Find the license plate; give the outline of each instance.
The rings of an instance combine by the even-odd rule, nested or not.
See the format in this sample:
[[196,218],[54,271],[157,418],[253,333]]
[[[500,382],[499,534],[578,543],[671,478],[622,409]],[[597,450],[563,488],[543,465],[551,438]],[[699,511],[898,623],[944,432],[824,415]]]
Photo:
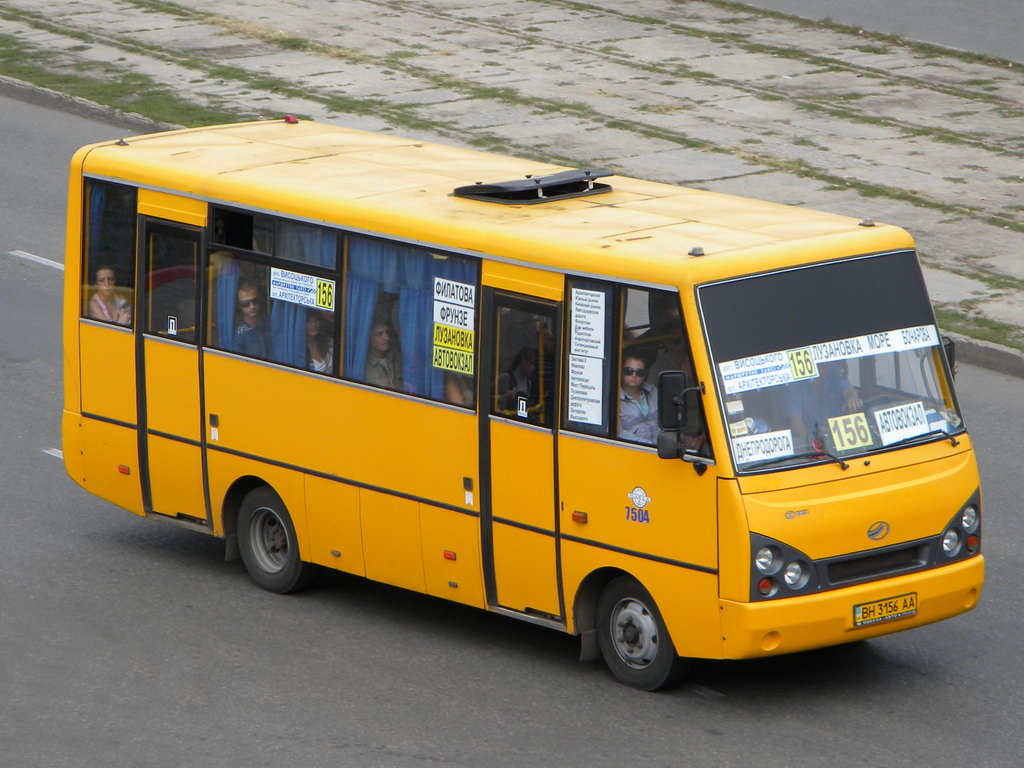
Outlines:
[[912,616],[916,614],[918,604],[917,593],[914,592],[871,602],[855,605],[853,609],[853,627],[862,627]]

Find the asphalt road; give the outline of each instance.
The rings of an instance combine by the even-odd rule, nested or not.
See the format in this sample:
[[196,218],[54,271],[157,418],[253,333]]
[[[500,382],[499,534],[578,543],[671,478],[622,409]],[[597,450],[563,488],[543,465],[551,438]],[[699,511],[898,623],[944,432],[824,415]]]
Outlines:
[[957,49],[991,55],[1024,63],[1024,37],[1020,34],[1024,24],[1024,5],[1018,0],[906,0],[897,3],[890,0],[858,0],[854,2],[811,0],[741,0],[746,5],[793,14],[814,20],[829,20],[878,32]]
[[1018,766],[1024,743],[1019,724],[1024,707],[1024,627],[1016,576],[1022,569],[1024,475],[1019,468],[1019,425],[1024,423],[1024,381],[966,365],[960,372],[960,395],[979,450],[985,489],[985,549],[991,566],[980,608],[953,621],[874,641],[793,656],[749,662],[697,662],[686,685],[668,694],[643,694],[616,684],[600,664],[578,664],[575,639],[498,616],[341,575],[302,595],[281,597],[253,588],[238,562],[224,563],[218,540],[139,519],[81,491],[46,450],[59,446],[60,374],[59,270],[5,254],[17,250],[59,259],[65,160],[74,146],[123,131],[0,98],[0,479],[0,766],[327,766],[745,766],[888,766],[951,765]]

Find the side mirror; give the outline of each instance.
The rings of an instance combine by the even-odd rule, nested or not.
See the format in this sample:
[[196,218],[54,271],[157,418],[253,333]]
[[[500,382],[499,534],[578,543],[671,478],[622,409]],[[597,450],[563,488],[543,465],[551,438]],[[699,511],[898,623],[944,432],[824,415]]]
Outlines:
[[685,425],[685,393],[689,384],[686,373],[679,371],[664,371],[659,374],[658,385],[658,420],[660,429],[664,431],[679,432]]
[[950,373],[954,378],[956,374],[956,364],[955,343],[953,339],[947,336],[941,337],[942,346],[948,362]]

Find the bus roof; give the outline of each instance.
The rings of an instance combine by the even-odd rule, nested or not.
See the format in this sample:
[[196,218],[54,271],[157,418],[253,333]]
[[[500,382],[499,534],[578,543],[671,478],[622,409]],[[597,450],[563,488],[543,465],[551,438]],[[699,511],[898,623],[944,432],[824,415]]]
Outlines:
[[453,188],[483,182],[492,183],[560,172],[566,167],[308,121],[276,120],[164,132],[91,146],[81,153],[84,172],[196,197],[524,261],[543,266],[676,284],[681,267],[691,282],[794,264],[914,246],[906,232],[890,225],[862,226],[859,219],[792,206],[615,175],[599,180],[612,185],[611,192],[529,205],[507,205],[452,196]]

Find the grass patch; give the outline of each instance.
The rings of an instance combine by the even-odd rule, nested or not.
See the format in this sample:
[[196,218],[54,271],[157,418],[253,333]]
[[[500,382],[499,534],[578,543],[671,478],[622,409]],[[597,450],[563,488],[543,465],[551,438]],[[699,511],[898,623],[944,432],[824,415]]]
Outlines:
[[48,89],[77,96],[122,112],[137,113],[158,122],[194,126],[247,120],[269,115],[259,111],[242,112],[213,103],[206,105],[188,101],[144,75],[119,70],[99,64],[89,65],[78,61],[55,70],[53,52],[44,52],[26,45],[16,38],[0,34],[0,71],[9,76]]
[[1013,326],[993,320],[978,314],[971,313],[965,308],[947,305],[935,307],[936,318],[941,327],[968,336],[1024,351],[1024,335],[1021,330]]

